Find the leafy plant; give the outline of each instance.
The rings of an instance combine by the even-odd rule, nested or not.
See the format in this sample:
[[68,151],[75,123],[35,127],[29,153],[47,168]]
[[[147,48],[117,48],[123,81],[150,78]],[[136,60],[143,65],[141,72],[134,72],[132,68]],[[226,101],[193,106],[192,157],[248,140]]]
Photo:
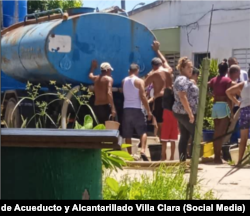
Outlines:
[[[209,130],[213,130],[214,128],[214,123],[211,117],[212,115],[213,99],[212,95],[208,92],[207,96],[206,97],[206,103],[204,116],[204,120],[203,129]],[[211,59],[210,62],[209,72],[209,76],[208,81],[210,81],[210,80],[218,75],[218,60],[216,59]],[[201,64],[200,69],[199,83],[200,85],[200,81],[202,74],[203,70]]]
[[[184,171],[178,167],[170,167],[162,166],[154,172],[152,176],[146,174],[142,174],[139,178],[135,177],[129,177],[128,175],[124,175],[119,182],[115,179],[109,176],[104,179],[103,188],[103,198],[106,200],[186,200],[186,195],[187,183],[185,177]],[[204,193],[205,192],[201,189],[200,182],[202,181],[199,181],[195,188],[194,193],[194,199],[202,200],[206,200],[215,199],[213,192],[210,190]]]
[[106,127],[102,124],[100,124],[93,128],[93,118],[89,115],[85,115],[84,120],[84,124],[82,125],[80,125],[76,120],[75,124],[75,128],[73,129],[91,129],[100,130],[104,130],[105,128]]
[[[134,160],[132,156],[127,152],[123,151],[114,151],[110,149],[102,149],[101,151],[102,155],[103,173],[105,169],[108,169],[112,171],[115,170],[117,173],[118,169],[122,170],[123,168],[121,167],[126,166],[126,161],[132,161]],[[124,149],[128,147],[131,147],[131,145],[127,144],[122,144],[121,148]]]
[[235,162],[233,161],[228,161],[228,164],[231,166],[235,166]]
[[83,5],[83,1],[81,0],[45,0],[35,1],[29,0],[28,3],[28,13],[34,13],[35,11],[39,12],[40,11],[49,10],[53,9],[62,8],[64,12],[67,8],[80,7]]
[[[106,130],[105,125],[101,124],[98,124],[94,127],[94,118],[97,124],[98,123],[95,115],[89,103],[89,99],[93,93],[89,91],[89,89],[81,85],[80,90],[84,92],[81,94],[77,89],[72,89],[70,84],[63,85],[62,87],[58,87],[55,81],[50,81],[50,85],[54,86],[57,92],[56,93],[52,93],[38,94],[41,87],[40,84],[34,85],[28,81],[26,88],[28,96],[23,98],[17,103],[12,112],[12,117],[21,102],[25,100],[31,100],[33,104],[34,115],[29,119],[25,118],[21,116],[22,120],[22,124],[21,128],[25,128],[29,126],[30,123],[33,119],[35,122],[36,128],[46,128],[47,119],[49,119],[56,128],[60,128],[60,121],[61,117],[60,114],[57,118],[57,121],[54,121],[47,111],[50,105],[58,101],[67,100],[66,95],[70,92],[75,100],[79,106],[77,110],[75,108],[71,100],[68,101],[77,115],[74,124],[74,129],[89,130]],[[132,156],[124,151],[114,151],[111,149],[102,149],[101,152],[102,160],[103,168],[102,166],[103,171],[107,169],[116,171],[126,165],[126,161],[130,161],[134,160]],[[76,119],[80,120],[79,119],[78,114],[82,106],[87,106],[91,112],[93,116],[87,114],[84,117],[83,125],[80,124]],[[40,100],[41,98],[46,96],[54,96],[55,98],[49,102]],[[124,144],[122,146],[123,149],[132,146]]]
[[129,192],[129,188],[128,185],[122,186],[120,186],[118,182],[113,178],[109,177],[107,177],[105,181],[107,186],[110,190],[111,191],[110,198],[113,200],[125,200],[127,197],[127,193]]
[[[18,107],[23,101],[28,100],[32,101],[33,107],[33,116],[29,119],[22,119],[22,128],[28,127],[32,121],[35,121],[36,128],[46,128],[47,123],[48,119],[51,122],[55,128],[60,128],[60,122],[61,116],[56,117],[57,119],[53,118],[48,112],[49,107],[53,104],[62,101],[67,100],[72,109],[75,114],[75,124],[78,124],[77,119],[79,119],[78,115],[81,107],[86,106],[90,111],[97,124],[98,121],[93,110],[89,104],[89,100],[93,93],[86,87],[81,84],[79,90],[72,89],[71,84],[67,84],[60,87],[56,86],[56,81],[50,81],[50,85],[52,85],[56,91],[56,93],[40,93],[41,85],[34,85],[28,81],[26,86],[27,96],[18,101],[11,114],[11,118],[10,125],[7,126],[12,128],[13,122],[13,118],[15,111]],[[72,99],[70,100],[65,96],[70,92],[72,95]],[[51,97],[51,101],[47,102],[44,98]],[[77,104],[72,103],[73,99]],[[88,124],[87,127],[91,127]],[[78,109],[75,108],[78,107]],[[69,115],[70,116],[71,112]]]
[[203,128],[207,130],[214,130],[214,119],[213,121],[212,117],[205,117],[204,120],[204,124]]
[[56,99],[48,103],[44,101],[40,101],[42,97],[48,96],[57,96],[57,94],[53,93],[39,94],[39,90],[41,89],[41,85],[40,84],[36,85],[31,84],[33,83],[27,82],[26,88],[28,96],[24,97],[20,100],[18,102],[12,111],[10,125],[8,125],[8,127],[12,127],[13,123],[13,117],[16,110],[21,103],[25,100],[30,100],[32,101],[34,114],[33,115],[29,120],[22,117],[22,128],[28,127],[30,123],[33,119],[36,121],[36,126],[39,127],[45,127],[46,123],[48,118],[52,124],[56,127],[58,126],[56,124],[47,112],[48,107],[53,103],[61,99]]
[[[124,151],[114,151],[111,149],[101,149],[102,163],[103,164],[102,171],[104,172],[105,169],[110,169],[108,170],[114,171],[112,170],[118,171],[118,169],[122,170],[123,168],[121,167],[126,166],[126,161],[132,161],[134,160],[132,156],[126,152]],[[105,125],[101,124],[98,125],[93,128],[93,119],[90,115],[86,115],[84,119],[84,125],[80,125],[76,120],[75,129],[87,129],[102,130],[106,130]],[[121,148],[124,149],[128,147],[131,147],[131,145],[127,144],[122,144]]]

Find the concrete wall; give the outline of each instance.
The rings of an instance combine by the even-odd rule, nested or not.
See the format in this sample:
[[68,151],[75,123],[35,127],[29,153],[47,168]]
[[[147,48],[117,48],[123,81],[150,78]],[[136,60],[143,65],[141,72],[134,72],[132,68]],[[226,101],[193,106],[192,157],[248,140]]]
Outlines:
[[[141,22],[153,30],[163,28],[168,28],[177,26],[181,26],[180,43],[180,50],[181,56],[187,56],[194,59],[194,53],[203,53],[207,51],[208,33],[210,17],[210,12],[202,19],[198,23],[199,27],[194,25],[186,29],[185,25],[189,24],[196,21],[212,9],[212,4],[214,4],[214,9],[243,8],[250,7],[250,1],[206,1],[202,0],[200,1],[172,1],[166,2],[159,6],[135,14],[130,17]],[[215,11],[213,14],[209,51],[212,58],[217,58],[220,60],[232,56],[233,49],[250,48],[250,10],[244,11]],[[193,27],[197,27],[189,34],[189,39],[192,46],[188,43],[187,34]]]
[[164,1],[158,6],[152,6],[152,8],[141,11],[138,8],[138,13],[135,13],[129,17],[140,22],[143,24],[145,24],[148,28],[152,30],[164,28],[168,28],[175,27],[179,24],[179,20],[180,16],[179,17],[181,6],[181,1],[176,0],[178,1]]
[[[209,50],[212,58],[217,58],[220,60],[232,56],[233,49],[250,48],[250,9],[245,11],[217,11],[213,12],[211,32]],[[191,31],[191,27],[187,28],[181,28],[181,55],[185,55],[189,57],[189,58],[193,58],[195,52],[196,53],[207,52],[208,36],[210,17],[210,12],[199,23],[199,29],[197,28],[189,34],[190,42],[192,46],[188,43],[187,36],[187,31]],[[226,1],[220,2],[201,2],[183,2],[181,5],[181,21],[182,25],[188,24],[197,20],[204,14],[210,10],[211,10],[213,3],[215,9],[222,8],[231,8],[250,7],[250,2],[224,2]]]
[[[164,54],[179,53],[180,51],[180,28],[167,28],[169,29],[164,29],[152,30],[156,37],[159,42],[160,40],[161,46],[160,44],[161,50]],[[167,41],[166,39],[167,37]]]

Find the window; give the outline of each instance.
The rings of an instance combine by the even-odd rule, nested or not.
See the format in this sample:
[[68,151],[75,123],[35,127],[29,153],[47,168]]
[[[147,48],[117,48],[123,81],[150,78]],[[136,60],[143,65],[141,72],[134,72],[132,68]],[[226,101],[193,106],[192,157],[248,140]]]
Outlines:
[[172,68],[174,76],[175,77],[179,74],[178,69],[177,71],[176,67],[178,63],[178,61],[180,57],[180,53],[175,53],[171,54],[166,54],[165,57],[167,59],[168,63]]
[[239,63],[239,67],[240,66],[242,70],[244,70],[248,71],[248,70],[250,66],[249,63],[250,65],[250,48],[247,48],[243,49],[234,49],[233,52],[233,57],[235,57]]
[[[207,53],[196,53],[198,54],[194,54],[194,68],[195,66],[198,70],[199,69],[202,63],[203,58],[206,58],[207,57]],[[210,53],[208,53],[208,58],[210,58]]]

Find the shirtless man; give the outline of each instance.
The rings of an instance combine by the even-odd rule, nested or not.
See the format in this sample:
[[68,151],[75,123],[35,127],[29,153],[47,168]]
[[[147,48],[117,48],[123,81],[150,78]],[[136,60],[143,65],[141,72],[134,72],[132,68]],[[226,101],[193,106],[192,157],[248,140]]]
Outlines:
[[112,90],[113,80],[111,76],[111,71],[113,71],[113,69],[110,64],[106,62],[102,63],[100,67],[101,71],[101,75],[96,76],[93,74],[95,69],[97,68],[98,64],[96,60],[92,61],[91,69],[89,74],[89,78],[94,82],[94,90],[95,96],[94,111],[97,118],[99,122],[99,124],[105,124],[105,121],[109,120],[111,114],[113,118],[116,116],[116,112],[113,99],[113,95]]
[[160,138],[161,136],[161,128],[163,120],[163,116],[162,97],[163,97],[165,88],[172,88],[172,69],[167,62],[167,61],[163,55],[159,50],[160,44],[158,41],[154,41],[152,47],[159,57],[160,58],[153,58],[151,62],[152,66],[152,70],[148,75],[145,81],[145,87],[149,86],[152,82],[154,91],[154,97],[153,114],[155,117],[157,122],[158,130],[158,134]]
[[145,81],[145,87],[153,83],[154,93],[154,97],[153,114],[156,119],[158,127],[158,134],[162,144],[162,153],[161,160],[167,160],[166,150],[167,142],[171,142],[171,153],[170,160],[174,160],[175,143],[178,139],[178,124],[172,112],[173,97],[172,86],[173,79],[172,72],[172,68],[168,64],[165,58],[159,50],[159,45],[160,45],[158,41],[154,41],[152,47],[159,57],[152,60],[152,66],[153,70],[149,74]]

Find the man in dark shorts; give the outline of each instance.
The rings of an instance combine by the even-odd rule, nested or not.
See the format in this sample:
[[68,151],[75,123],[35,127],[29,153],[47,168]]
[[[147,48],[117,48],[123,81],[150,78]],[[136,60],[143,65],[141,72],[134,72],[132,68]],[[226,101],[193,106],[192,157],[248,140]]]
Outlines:
[[96,76],[93,74],[94,70],[98,67],[97,61],[93,60],[92,62],[91,69],[89,74],[89,78],[94,82],[94,90],[95,96],[94,111],[100,125],[101,124],[105,124],[105,121],[109,120],[110,116],[112,115],[113,119],[116,115],[116,112],[113,99],[113,95],[112,90],[113,80],[111,76],[111,71],[113,71],[113,69],[110,64],[106,62],[102,63],[100,67],[101,69],[101,75]]
[[[143,112],[142,103],[148,114],[148,120],[151,120],[152,116],[146,96],[145,89],[144,81],[138,77],[139,70],[139,66],[136,64],[131,64],[129,71],[129,76],[124,79],[122,84],[124,97],[124,106],[123,115],[122,128],[123,136],[126,140],[126,144],[132,144],[132,140],[134,129],[139,137],[140,136],[142,148],[141,151],[141,155],[144,160],[147,160],[145,154],[147,138],[147,127],[145,114]],[[131,155],[131,146],[128,150]]]
[[172,81],[172,80],[169,79],[169,77],[168,73],[172,73],[172,68],[168,65],[167,61],[164,56],[160,51],[159,48],[160,44],[158,41],[154,41],[152,47],[159,57],[157,57],[153,58],[151,62],[152,66],[152,70],[147,77],[145,81],[145,87],[150,86],[148,85],[153,84],[154,92],[154,97],[153,114],[156,119],[158,127],[158,134],[160,138],[161,136],[161,131],[163,120],[163,115],[162,96],[163,98],[165,88],[166,88],[171,85]]

